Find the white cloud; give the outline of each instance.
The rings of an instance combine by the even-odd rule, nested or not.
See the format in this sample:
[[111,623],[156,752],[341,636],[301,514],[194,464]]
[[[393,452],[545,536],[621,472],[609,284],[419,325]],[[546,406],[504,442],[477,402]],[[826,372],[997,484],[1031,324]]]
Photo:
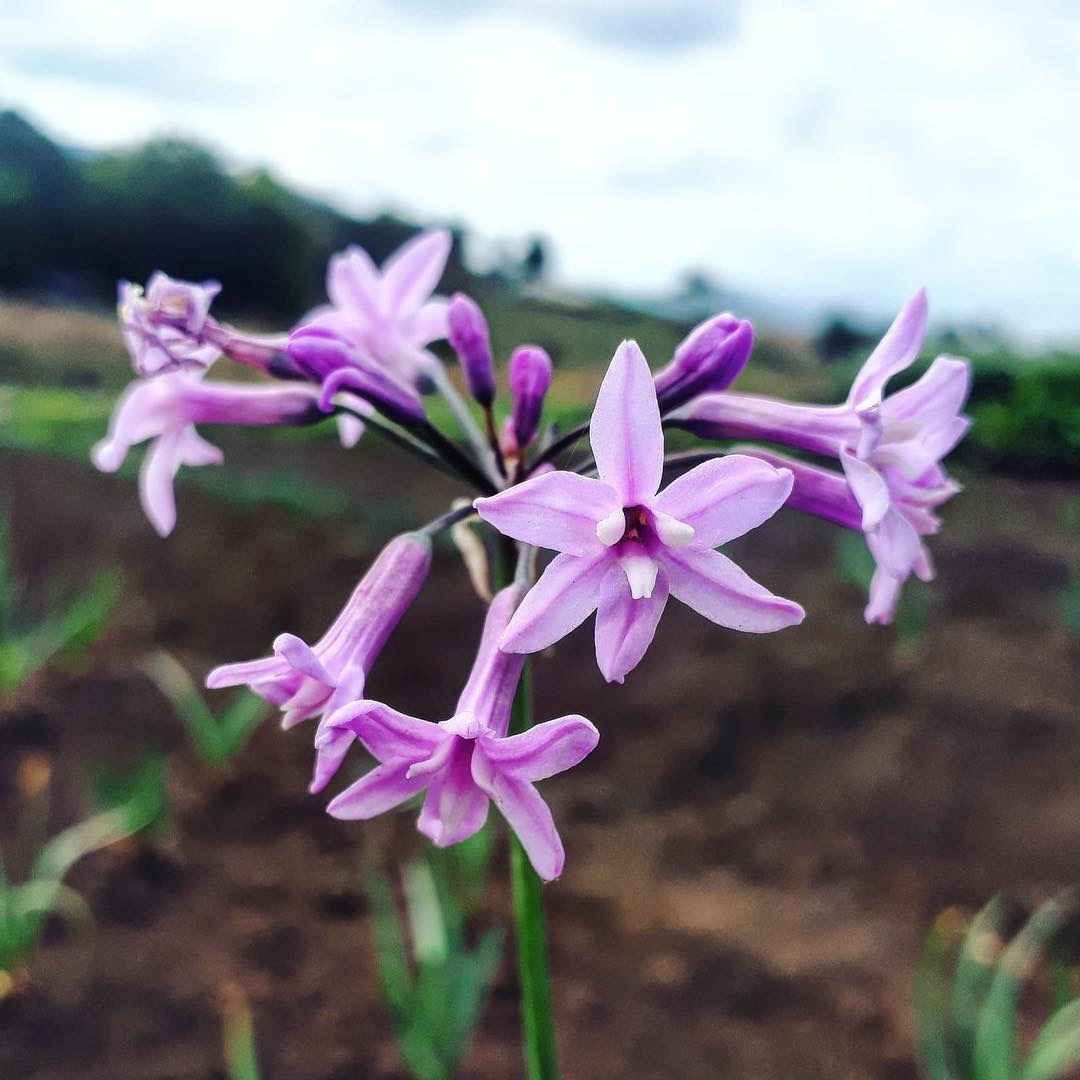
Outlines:
[[[1080,23],[1066,2],[958,0],[861,4],[854,0],[769,0],[717,6],[716,24],[693,21],[706,6],[635,1],[622,31],[605,14],[613,5],[467,3],[440,18],[421,16],[424,5],[309,0],[298,23],[298,4],[191,1],[180,7],[117,2],[88,11],[78,0],[49,0],[6,11],[0,26],[0,88],[65,141],[102,146],[163,131],[196,133],[241,162],[270,162],[284,177],[362,210],[391,204],[419,215],[465,221],[486,235],[548,234],[567,281],[641,290],[664,288],[688,265],[707,267],[734,287],[805,305],[841,304],[886,313],[924,281],[937,311],[951,318],[991,316],[1032,334],[1080,333],[1080,210],[1074,193],[1080,158],[1074,120],[1080,113]],[[139,59],[170,55],[182,77],[139,71]],[[643,38],[665,10],[671,24]],[[102,79],[111,59],[119,75]],[[82,64],[56,61],[80,53]]]

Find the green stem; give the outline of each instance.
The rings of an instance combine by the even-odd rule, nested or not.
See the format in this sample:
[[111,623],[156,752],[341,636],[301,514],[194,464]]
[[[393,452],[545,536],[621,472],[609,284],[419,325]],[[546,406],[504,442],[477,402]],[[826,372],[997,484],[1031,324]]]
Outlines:
[[[541,882],[516,835],[510,834],[511,875],[521,1001],[523,1049],[528,1080],[555,1080],[558,1075],[551,1001],[547,946]],[[531,673],[528,659],[524,667],[511,713],[509,734],[514,735],[531,727]]]

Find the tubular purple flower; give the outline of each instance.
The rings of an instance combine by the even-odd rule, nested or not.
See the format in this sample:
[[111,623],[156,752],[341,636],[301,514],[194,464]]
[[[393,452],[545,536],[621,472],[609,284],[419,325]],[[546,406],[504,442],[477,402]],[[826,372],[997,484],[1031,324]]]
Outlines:
[[675,350],[672,361],[654,377],[660,410],[663,415],[684,404],[700,394],[725,390],[743,370],[752,350],[754,338],[752,323],[725,313],[704,321],[695,328]]
[[538,346],[524,345],[514,350],[509,360],[509,382],[512,399],[510,419],[515,440],[519,449],[523,449],[533,442],[538,432],[545,397],[551,382],[553,369],[551,359],[545,350]]
[[932,561],[920,537],[935,533],[941,524],[933,511],[960,489],[939,464],[965,434],[971,422],[960,414],[970,388],[970,363],[960,358],[939,356],[918,381],[885,399],[884,390],[889,378],[913,364],[920,351],[927,326],[926,292],[919,290],[905,305],[854,380],[844,406],[829,407],[800,405],[737,394],[707,394],[672,417],[698,434],[717,438],[748,437],[808,450],[839,459],[851,495],[861,509],[860,525],[878,566],[865,616],[868,622],[890,622],[902,583],[913,573],[927,581],[933,576]]
[[483,408],[490,408],[495,396],[495,379],[488,327],[480,308],[471,298],[459,292],[451,298],[448,310],[448,335],[450,344],[458,356],[471,395]]
[[294,635],[281,633],[273,642],[274,657],[224,665],[212,670],[205,681],[210,690],[243,684],[283,711],[283,727],[289,728],[313,716],[323,715],[317,738],[319,745],[311,791],[320,791],[333,776],[353,739],[347,728],[327,728],[325,718],[362,696],[366,677],[389,636],[416,597],[426,579],[431,563],[431,540],[426,534],[416,532],[401,534],[384,547],[327,631],[313,647]]
[[202,381],[201,372],[173,372],[150,379],[138,380],[129,385],[114,409],[106,438],[93,447],[92,460],[99,470],[111,472],[119,468],[132,446],[149,439],[155,440],[140,469],[140,498],[147,517],[160,535],[167,536],[175,526],[176,514],[173,480],[181,465],[195,466],[222,463],[222,452],[201,438],[193,426],[198,423],[249,425],[297,425],[315,422],[322,418],[313,391],[300,387],[254,386]]
[[664,465],[663,435],[655,388],[645,357],[634,342],[625,342],[615,354],[599,392],[589,431],[599,479],[559,470],[538,476],[474,504],[481,517],[502,533],[519,541],[559,551],[514,615],[500,643],[507,650],[529,654],[555,643],[597,610],[595,640],[598,665],[606,680],[620,682],[639,663],[652,639],[669,594],[720,625],[751,632],[770,632],[800,622],[805,614],[799,605],[771,594],[715,549],[764,522],[780,508],[791,490],[792,474],[748,457],[730,456],[703,463],[658,492]]
[[374,362],[411,385],[440,362],[426,347],[448,335],[447,300],[431,296],[442,275],[453,243],[448,230],[436,229],[419,234],[392,254],[383,265],[381,272],[362,248],[352,246],[330,258],[327,275],[327,291],[330,304],[314,312],[308,322],[338,333]]
[[296,372],[321,384],[319,407],[328,413],[333,410],[333,397],[341,390],[360,397],[389,418],[407,426],[424,420],[423,407],[415,390],[369,360],[358,350],[335,333],[323,327],[310,325],[296,329],[290,336],[286,354]]
[[523,657],[499,651],[498,642],[522,597],[523,587],[515,585],[501,591],[490,605],[478,654],[452,718],[436,724],[398,712],[374,700],[361,700],[342,708],[328,720],[319,741],[330,740],[332,730],[345,731],[359,739],[380,764],[333,799],[327,809],[332,816],[349,820],[373,818],[426,790],[426,794],[417,828],[439,847],[462,842],[483,827],[492,801],[515,832],[539,876],[548,881],[560,876],[565,854],[550,810],[532,784],[578,764],[596,747],[600,735],[586,718],[573,714],[538,725],[521,734],[507,737],[510,708],[523,664]]

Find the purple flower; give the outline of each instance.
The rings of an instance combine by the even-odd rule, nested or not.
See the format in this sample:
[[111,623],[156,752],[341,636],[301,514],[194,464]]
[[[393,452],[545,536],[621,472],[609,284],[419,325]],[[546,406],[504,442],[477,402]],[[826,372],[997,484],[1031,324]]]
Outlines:
[[173,372],[150,379],[138,380],[129,385],[114,409],[107,436],[92,451],[92,461],[101,471],[117,471],[132,446],[149,439],[155,440],[140,469],[140,498],[147,517],[160,535],[167,536],[175,526],[176,516],[173,481],[181,465],[195,466],[222,463],[222,452],[201,438],[193,426],[198,423],[248,425],[303,424],[320,419],[313,391],[297,387],[253,386],[202,381],[201,372]]
[[220,283],[209,281],[199,284],[173,279],[161,272],[155,272],[148,281],[146,289],[125,280],[119,284],[118,312],[123,338],[137,374],[148,375],[181,369],[205,369],[220,355],[220,349],[202,338],[211,302],[221,288]]
[[646,361],[636,343],[624,342],[613,358],[597,398],[589,433],[600,479],[563,471],[538,476],[474,504],[482,517],[502,533],[523,542],[559,551],[515,614],[502,639],[501,647],[516,652],[533,653],[557,641],[597,610],[595,638],[598,664],[606,680],[619,682],[640,661],[652,639],[669,593],[719,625],[751,632],[770,632],[800,622],[805,614],[799,605],[771,594],[715,549],[766,521],[783,504],[792,486],[791,474],[749,457],[730,456],[701,464],[658,493],[664,465],[663,435],[654,383]]
[[364,250],[354,245],[330,258],[326,287],[331,304],[315,312],[309,322],[341,334],[368,357],[412,384],[438,361],[425,346],[448,335],[447,300],[430,298],[444,271],[452,243],[450,231],[440,229],[425,231],[398,249],[383,265],[381,273]]
[[329,719],[322,740],[334,729],[348,730],[380,763],[329,803],[328,813],[342,819],[369,819],[427,791],[417,824],[420,831],[440,847],[458,843],[475,834],[484,824],[493,801],[522,844],[538,875],[548,881],[561,875],[565,853],[550,810],[532,784],[576,765],[596,747],[600,735],[586,718],[574,714],[540,724],[521,734],[507,737],[510,710],[524,658],[499,651],[498,641],[521,597],[521,588],[513,585],[498,594],[489,608],[481,644],[470,676],[451,718],[438,724],[402,714],[374,700],[362,700],[346,706]]
[[[273,643],[274,657],[219,666],[208,674],[205,685],[212,690],[241,684],[283,710],[283,727],[288,728],[317,715],[329,717],[343,706],[362,696],[367,675],[387,639],[421,589],[431,566],[431,543],[427,534],[408,533],[397,536],[382,550],[328,630],[313,647],[291,634],[280,634]],[[320,738],[326,732],[318,755],[311,790],[320,791],[332,777],[353,739],[347,729],[328,729],[320,725]]]
[[297,329],[290,336],[287,348],[287,358],[295,372],[320,384],[319,407],[326,412],[332,411],[334,398],[341,390],[362,399],[394,421],[408,426],[424,419],[423,407],[415,388],[371,361],[336,332],[317,325],[307,325]]
[[490,408],[495,396],[495,382],[493,362],[487,323],[478,305],[464,293],[456,293],[451,299],[448,311],[448,335],[451,346],[457,354],[471,395],[483,407]]
[[[909,300],[855,378],[843,407],[806,406],[736,394],[713,394],[699,399],[678,415],[691,430],[711,438],[751,437],[832,456],[839,460],[851,493],[861,512],[858,526],[864,533],[877,566],[865,615],[868,622],[890,622],[902,583],[913,573],[927,581],[934,576],[930,556],[920,538],[937,532],[940,525],[934,509],[960,489],[941,468],[940,460],[956,446],[971,423],[960,414],[970,387],[970,365],[966,360],[940,355],[917,382],[884,399],[887,380],[913,363],[922,348],[927,318],[926,294],[922,289]],[[795,500],[807,500],[820,506],[837,505],[837,499],[823,500],[822,492],[836,493],[835,475],[803,465],[796,469],[785,458],[783,463],[795,473]]]
[[509,361],[509,382],[512,399],[509,428],[512,432],[516,448],[520,450],[530,445],[537,435],[545,397],[552,379],[552,362],[546,351],[539,346],[523,345],[514,350]]
[[724,390],[733,382],[746,364],[753,346],[754,336],[752,324],[729,314],[721,314],[698,324],[675,350],[672,361],[654,377],[661,414],[666,413],[686,403],[699,394]]

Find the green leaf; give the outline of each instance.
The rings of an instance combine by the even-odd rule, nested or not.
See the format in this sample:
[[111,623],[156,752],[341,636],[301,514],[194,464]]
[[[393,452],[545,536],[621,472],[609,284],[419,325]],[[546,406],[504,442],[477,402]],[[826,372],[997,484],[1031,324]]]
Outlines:
[[954,1071],[950,1046],[949,1019],[949,988],[952,959],[955,953],[958,936],[954,913],[946,912],[936,920],[928,935],[917,966],[913,989],[915,1040],[916,1057],[925,1076],[930,1080],[963,1080],[963,1074]]
[[974,1059],[975,1072],[979,1080],[1014,1080],[1018,1072],[1016,1037],[1018,996],[1021,985],[1031,974],[1045,946],[1075,910],[1075,901],[1071,894],[1066,893],[1042,905],[1004,950],[998,963],[975,1030]]
[[995,897],[973,919],[964,937],[957,960],[952,990],[952,1046],[954,1063],[959,1077],[971,1076],[974,1049],[975,1031],[979,1016],[993,982],[995,966],[1005,946],[1002,934],[1003,906],[1000,898]]
[[1023,1069],[1022,1080],[1054,1080],[1067,1070],[1080,1064],[1080,1000],[1074,1000],[1057,1011],[1043,1027],[1035,1038]]

